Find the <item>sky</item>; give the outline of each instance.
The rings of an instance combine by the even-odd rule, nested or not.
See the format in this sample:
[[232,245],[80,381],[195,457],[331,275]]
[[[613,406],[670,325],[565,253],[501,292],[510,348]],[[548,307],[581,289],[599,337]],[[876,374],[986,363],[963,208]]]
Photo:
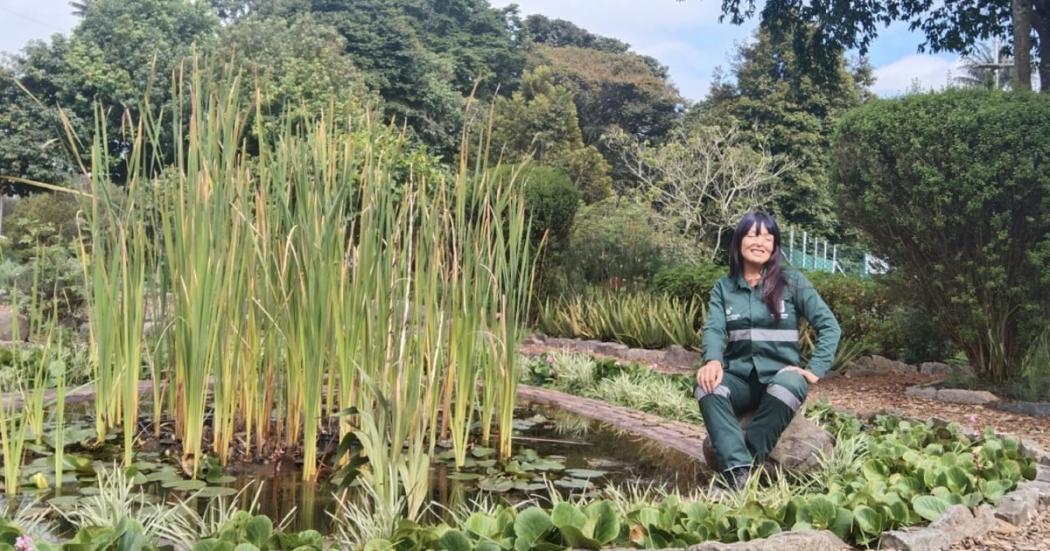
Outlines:
[[[671,78],[685,98],[699,101],[707,94],[716,66],[728,69],[737,43],[751,39],[756,24],[753,19],[741,27],[718,22],[721,0],[513,0],[524,15],[538,13],[553,18],[566,19],[592,32],[629,42],[635,51],[654,57],[669,67]],[[941,89],[958,72],[959,58],[953,54],[918,54],[917,47],[923,41],[921,35],[910,31],[901,23],[882,30],[870,49],[868,57],[875,69],[876,80],[874,91],[881,96],[891,96],[906,92],[916,81],[922,89]],[[0,52],[15,53],[30,39],[46,39],[53,33],[68,33],[77,23],[67,0],[0,0]],[[490,0],[495,7],[510,5],[512,0]]]

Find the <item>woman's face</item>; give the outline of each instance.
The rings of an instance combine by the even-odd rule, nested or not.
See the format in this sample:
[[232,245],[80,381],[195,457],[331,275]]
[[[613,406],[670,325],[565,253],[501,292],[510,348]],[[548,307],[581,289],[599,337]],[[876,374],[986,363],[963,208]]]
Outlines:
[[774,236],[767,231],[765,227],[755,224],[742,239],[741,246],[741,252],[743,259],[747,262],[759,265],[764,265],[770,258],[773,252],[774,246]]

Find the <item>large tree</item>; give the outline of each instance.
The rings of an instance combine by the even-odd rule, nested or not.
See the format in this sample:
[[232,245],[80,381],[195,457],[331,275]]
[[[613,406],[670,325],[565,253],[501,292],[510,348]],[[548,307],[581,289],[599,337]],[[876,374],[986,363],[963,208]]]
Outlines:
[[494,154],[514,163],[524,158],[531,158],[540,163],[560,168],[566,172],[580,191],[581,196],[588,204],[600,200],[609,194],[611,187],[608,164],[597,149],[584,143],[572,94],[569,89],[556,83],[551,69],[542,66],[525,73],[521,86],[510,98],[500,97],[495,100],[493,130]]
[[[1050,0],[942,0],[938,2],[927,0],[895,0],[859,2],[832,2],[812,0],[766,0],[762,5],[760,16],[762,23],[776,35],[793,35],[795,50],[803,60],[819,67],[833,66],[834,56],[841,49],[859,49],[863,55],[881,27],[896,21],[907,21],[911,29],[921,31],[926,39],[919,50],[948,51],[971,55],[979,44],[994,37],[1010,36],[1014,39],[1015,89],[1030,89],[1030,55],[1033,43],[1029,29],[1034,30],[1038,38],[1039,70],[1041,91],[1050,91]],[[756,0],[722,0],[722,15],[737,25],[754,16],[758,8]],[[799,29],[811,29],[813,33],[799,34]]]
[[543,65],[550,67],[557,81],[572,91],[578,111],[584,143],[597,144],[602,135],[617,127],[639,139],[660,141],[668,134],[678,117],[678,109],[685,101],[669,81],[666,68],[654,69],[643,56],[629,52],[615,53],[601,50],[571,46],[559,47],[536,45],[530,50],[529,63],[533,67]]
[[387,116],[412,128],[423,141],[443,153],[450,153],[458,144],[465,97],[472,92],[477,81],[477,96],[490,98],[499,87],[514,88],[525,63],[525,54],[520,42],[519,24],[515,9],[494,9],[484,0],[276,0],[265,2],[249,0],[212,0],[220,10],[220,15],[231,20],[276,17],[292,20],[307,13],[317,22],[337,30],[344,40],[346,54],[361,72],[367,85],[382,96]]
[[780,176],[784,194],[777,203],[778,212],[788,221],[800,224],[825,235],[831,235],[838,230],[829,188],[827,151],[834,123],[845,112],[872,97],[867,88],[871,82],[871,68],[863,61],[851,67],[839,51],[833,71],[815,71],[798,59],[788,36],[776,41],[771,33],[759,29],[755,42],[741,45],[732,66],[732,78],[717,75],[708,98],[693,108],[684,123],[687,127],[704,126],[734,127],[758,149],[768,151],[785,167]]

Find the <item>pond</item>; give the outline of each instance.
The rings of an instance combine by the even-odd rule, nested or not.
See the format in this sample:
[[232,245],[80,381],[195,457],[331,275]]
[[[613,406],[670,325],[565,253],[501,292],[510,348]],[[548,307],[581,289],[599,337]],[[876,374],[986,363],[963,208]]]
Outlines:
[[[515,503],[533,498],[546,503],[552,490],[564,496],[590,492],[608,485],[653,485],[687,492],[699,485],[706,485],[710,475],[703,466],[688,456],[598,422],[592,421],[546,406],[520,403],[515,412],[514,457],[505,463],[497,462],[494,449],[474,447],[463,470],[455,469],[450,449],[439,447],[431,466],[429,498],[434,504],[428,513],[430,520],[448,520],[448,511],[482,495]],[[323,533],[329,533],[332,512],[336,511],[335,486],[324,478],[316,484],[302,482],[300,467],[292,461],[231,467],[226,473],[213,463],[206,462],[199,480],[186,480],[179,474],[177,452],[164,448],[138,452],[130,475],[149,500],[184,499],[200,491],[192,504],[202,511],[211,496],[229,496],[245,509],[255,499],[257,512],[278,521],[287,517],[289,530],[315,529]],[[60,509],[71,508],[77,501],[98,493],[96,472],[119,463],[121,452],[116,434],[102,446],[89,451],[76,443],[68,447],[63,488],[36,491],[33,477],[39,474],[53,480],[53,456],[36,456],[23,470],[25,497],[48,502]],[[66,442],[91,441],[94,431],[87,425],[86,411],[76,417],[85,421],[67,425]],[[38,453],[46,453],[47,445],[35,448]]]

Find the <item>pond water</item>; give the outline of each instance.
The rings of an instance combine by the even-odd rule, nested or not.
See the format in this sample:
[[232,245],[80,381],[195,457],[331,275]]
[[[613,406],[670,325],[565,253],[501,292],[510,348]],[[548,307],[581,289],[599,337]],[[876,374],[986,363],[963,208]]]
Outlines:
[[[710,473],[691,457],[597,423],[549,407],[525,404],[516,409],[514,459],[502,465],[495,460],[494,450],[483,448],[473,450],[463,471],[455,470],[450,451],[439,448],[431,468],[430,499],[437,505],[430,510],[431,519],[447,517],[447,510],[483,494],[514,503],[529,499],[547,500],[551,491],[576,495],[612,484],[660,485],[686,492],[707,482]],[[295,464],[263,465],[231,475],[211,472],[209,482],[180,480],[172,460],[155,451],[136,453],[139,488],[152,499],[185,498],[203,486],[205,494],[231,494],[246,486],[252,486],[235,497],[242,507],[257,499],[257,512],[278,520],[288,517],[291,530],[315,529],[327,534],[331,522],[329,514],[337,509],[332,484],[322,481],[315,484],[303,483]],[[95,478],[86,464],[81,473],[68,468],[62,492],[28,493],[63,508],[88,495],[97,493]],[[89,455],[95,468],[113,464],[120,452],[115,439]],[[25,478],[51,469],[49,456],[27,464]],[[194,500],[201,511],[209,499],[202,497]]]

